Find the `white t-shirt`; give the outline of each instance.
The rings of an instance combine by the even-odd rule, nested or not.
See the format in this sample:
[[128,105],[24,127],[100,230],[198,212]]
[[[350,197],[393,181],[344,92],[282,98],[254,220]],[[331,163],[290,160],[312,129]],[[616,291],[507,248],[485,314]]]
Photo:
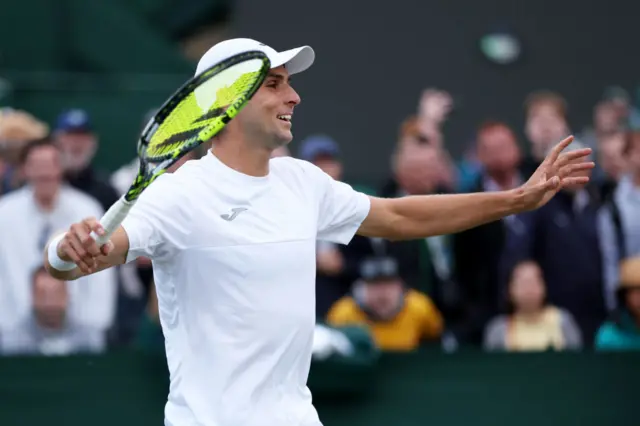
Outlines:
[[311,396],[306,384],[310,367],[315,318],[316,239],[345,244],[349,242],[369,212],[370,200],[346,184],[335,181],[311,163],[287,157],[272,158],[268,177],[254,177],[239,173],[223,164],[210,152],[201,159],[188,162],[173,174],[160,176],[142,195],[123,224],[130,246],[127,262],[144,255],[152,259],[170,377],[170,389],[165,412],[165,426],[316,426],[321,424],[311,402]]

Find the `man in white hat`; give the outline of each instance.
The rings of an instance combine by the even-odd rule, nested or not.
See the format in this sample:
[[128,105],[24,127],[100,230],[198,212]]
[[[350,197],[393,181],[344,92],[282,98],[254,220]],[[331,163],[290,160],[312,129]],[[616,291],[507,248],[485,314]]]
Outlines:
[[258,49],[267,53],[273,68],[264,83],[246,107],[212,140],[212,148],[203,158],[187,162],[177,172],[161,176],[144,193],[109,243],[99,248],[90,236],[91,231],[104,233],[95,217],[79,222],[49,244],[47,267],[52,275],[67,280],[144,256],[152,259],[171,382],[165,413],[165,426],[316,426],[321,425],[306,384],[311,360],[315,314],[314,310],[315,256],[316,239],[347,245],[356,232],[365,236],[401,239],[411,239],[455,232],[544,204],[565,184],[587,182],[587,177],[574,177],[573,172],[594,166],[582,160],[589,150],[560,155],[571,139],[563,141],[528,183],[514,191],[443,196],[382,199],[369,197],[330,177],[309,162],[288,157],[271,158],[272,151],[290,142],[293,111],[301,99],[291,85],[290,76],[305,70],[314,62],[314,51],[308,46],[279,52],[253,39],[232,39],[213,46],[200,60],[196,73],[238,52]]

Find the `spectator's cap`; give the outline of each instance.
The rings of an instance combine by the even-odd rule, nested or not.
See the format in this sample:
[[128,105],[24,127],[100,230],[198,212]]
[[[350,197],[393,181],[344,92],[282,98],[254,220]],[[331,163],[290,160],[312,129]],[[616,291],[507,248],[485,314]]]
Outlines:
[[396,260],[391,257],[376,257],[363,260],[360,265],[360,277],[367,282],[389,279],[393,279],[398,277],[398,265]]
[[337,157],[340,155],[340,150],[336,141],[330,137],[325,135],[313,135],[302,141],[299,151],[299,157],[304,160],[312,162],[320,156]]
[[284,65],[291,76],[292,75],[304,71],[310,67],[313,63],[315,58],[315,51],[309,46],[304,46],[279,52],[261,42],[247,38],[235,38],[220,42],[211,47],[201,58],[197,66],[195,74],[198,75],[206,69],[236,54],[249,51],[260,51],[266,54],[271,63],[271,67],[274,68]]
[[628,288],[640,288],[640,256],[636,256],[623,260],[620,265],[619,276],[619,284],[621,289]]
[[89,115],[85,110],[79,109],[71,109],[63,112],[59,115],[56,124],[56,131],[71,132],[92,132],[93,128]]

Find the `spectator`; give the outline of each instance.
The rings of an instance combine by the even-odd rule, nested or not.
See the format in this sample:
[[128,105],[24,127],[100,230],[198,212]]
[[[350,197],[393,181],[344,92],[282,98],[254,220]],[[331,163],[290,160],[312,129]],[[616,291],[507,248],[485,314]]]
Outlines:
[[628,173],[623,176],[613,191],[610,197],[606,198],[599,214],[598,224],[603,260],[603,268],[608,310],[613,310],[616,306],[615,290],[618,283],[618,274],[620,261],[626,257],[640,255],[640,131],[632,131],[627,134],[624,149],[624,154],[628,163]]
[[48,132],[48,126],[27,112],[9,109],[0,110],[0,195],[7,193],[20,187],[23,183],[23,177],[18,162],[20,152],[28,141],[45,137]]
[[[323,241],[317,241],[316,248],[317,276],[316,281],[316,316],[324,317],[333,303],[348,292],[351,279],[347,274],[345,260],[339,246],[335,244]],[[342,180],[342,164],[340,160],[340,150],[336,141],[325,135],[312,135],[301,142],[298,157],[316,165],[335,180]]]
[[[451,310],[456,309],[458,301],[457,286],[453,279],[453,254],[451,244],[451,236],[444,235],[409,241],[394,241],[388,243],[388,254],[398,260],[400,275],[409,287],[428,294],[447,319]],[[441,185],[440,165],[441,158],[439,148],[433,144],[401,145],[393,159],[394,176],[385,184],[380,192],[381,197],[400,197],[410,195],[423,195],[447,192]],[[407,126],[403,125],[404,139],[411,138],[416,139],[420,137],[413,126]],[[360,238],[355,237],[352,244],[359,244]]]
[[[499,263],[508,226],[513,217],[509,217],[498,221],[464,231],[453,236],[454,259],[457,281],[460,285],[462,302],[460,316],[453,326],[458,339],[463,342],[480,346],[484,327],[489,320],[498,313],[498,301],[500,294],[500,286]],[[490,121],[481,125],[478,131],[477,140],[478,158],[484,168],[471,189],[472,192],[496,191],[513,189],[524,183],[519,167],[521,156],[515,134],[505,123]]]
[[626,132],[620,131],[602,137],[597,152],[597,156],[596,167],[593,173],[593,181],[600,185],[605,185],[608,183],[617,183],[622,176],[627,172],[628,165],[624,154],[624,150],[626,138]]
[[532,261],[524,261],[517,264],[512,273],[509,286],[510,314],[493,319],[486,329],[484,344],[485,350],[528,351],[533,351],[577,349],[581,349],[581,338],[580,331],[570,313],[562,309],[547,303],[545,285],[539,265]]
[[[501,282],[505,283],[507,275],[518,262],[527,259],[535,260],[542,269],[550,303],[565,309],[571,313],[579,325],[586,345],[591,345],[597,329],[606,316],[605,291],[602,276],[602,259],[597,225],[600,200],[596,190],[592,186],[567,188],[562,190],[544,206],[539,209],[516,216],[508,229],[502,263]],[[582,146],[575,141],[569,149],[578,149]]]
[[543,91],[532,92],[525,100],[525,113],[526,117],[525,130],[525,134],[530,144],[531,151],[530,155],[525,158],[523,164],[523,169],[526,179],[534,172],[545,157],[547,152],[554,144],[563,139],[571,133],[567,119],[567,114],[568,108],[566,100],[558,94],[550,91]]
[[625,126],[624,119],[614,101],[610,100],[603,100],[595,104],[593,116],[593,126],[586,129],[580,136],[580,141],[597,152],[602,143],[602,140],[613,134],[621,132],[625,130]]
[[98,149],[98,139],[94,131],[89,117],[86,111],[78,109],[64,111],[58,118],[54,136],[62,154],[65,176],[71,186],[97,199],[105,212],[119,199],[118,194],[109,181],[108,176],[104,176],[93,167],[92,162]]
[[[30,287],[32,267],[42,262],[42,253],[47,242],[56,231],[66,229],[72,224],[89,216],[102,217],[103,210],[95,199],[63,184],[60,151],[49,138],[32,141],[25,147],[20,160],[27,182],[26,186],[0,198],[0,233],[3,237],[0,242],[0,332],[17,327],[30,317],[32,304]],[[107,330],[114,319],[116,286],[114,271],[109,269],[77,280],[83,295],[72,308],[78,321],[93,329]]]
[[354,283],[352,294],[341,299],[331,308],[327,317],[327,323],[334,326],[357,325],[370,325],[377,346],[383,350],[392,351],[409,351],[417,348],[422,342],[439,338],[443,329],[443,321],[441,315],[428,297],[420,292],[406,288],[398,273],[397,262],[392,258],[377,257],[364,260],[360,267],[361,280]]
[[62,355],[68,355],[80,353],[99,353],[105,351],[105,341],[104,330],[75,316],[71,306],[85,302],[82,295],[84,289],[80,288],[76,282],[69,283],[55,279],[48,274],[44,266],[40,266],[32,274],[31,292],[32,308],[32,313],[14,327],[4,330],[0,334],[0,352],[4,355],[43,355],[47,356]]
[[621,263],[619,275],[619,286],[617,290],[618,306],[617,310],[612,314],[610,319],[601,326],[598,332],[595,345],[597,350],[603,351],[624,350],[640,350],[640,256],[635,256],[627,259]]
[[618,307],[607,321],[599,328],[596,340],[596,349],[602,351],[615,351],[640,350],[640,256],[634,256],[626,259],[620,264],[619,283],[616,296],[618,300]]

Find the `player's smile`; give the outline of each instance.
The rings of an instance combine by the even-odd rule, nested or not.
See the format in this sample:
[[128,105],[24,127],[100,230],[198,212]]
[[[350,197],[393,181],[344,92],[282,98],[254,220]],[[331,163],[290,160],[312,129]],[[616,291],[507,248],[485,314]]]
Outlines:
[[284,123],[288,124],[289,128],[291,125],[292,114],[283,114],[277,116],[277,119]]

